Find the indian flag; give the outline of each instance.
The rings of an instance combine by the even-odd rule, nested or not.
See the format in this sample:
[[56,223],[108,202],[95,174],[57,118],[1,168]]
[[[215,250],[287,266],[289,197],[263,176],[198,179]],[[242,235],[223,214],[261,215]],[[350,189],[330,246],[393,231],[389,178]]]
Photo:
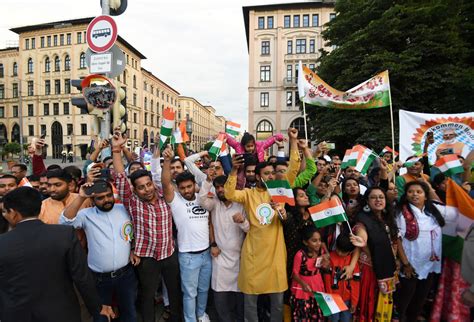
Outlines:
[[348,308],[344,302],[339,294],[331,294],[319,292],[315,292],[314,295],[317,302],[324,316],[329,316],[338,313],[342,311],[348,310]]
[[218,136],[211,147],[210,148],[208,152],[212,159],[215,160],[216,160],[220,153],[222,149],[223,143],[224,145],[225,135],[221,133]]
[[228,148],[226,143],[223,143],[221,148],[219,156],[221,157],[225,157],[229,155],[229,153]]
[[397,151],[395,151],[389,147],[387,146],[385,146],[380,154],[382,156],[386,153],[388,152],[395,155],[396,158],[399,154]]
[[289,181],[285,180],[272,180],[265,183],[268,191],[271,197],[272,201],[280,203],[286,203],[291,206],[295,206],[295,201],[293,193]]
[[435,166],[436,167],[447,176],[452,176],[452,175],[464,172],[464,168],[461,164],[457,155],[452,154],[443,156],[436,161]]
[[350,166],[356,166],[357,162],[358,151],[353,151],[353,149],[347,149],[345,153],[344,157],[342,161],[341,168],[344,169]]
[[315,224],[319,228],[327,226],[339,222],[346,221],[346,214],[341,202],[338,198],[332,198],[308,209]]
[[240,124],[234,122],[228,121],[226,123],[226,133],[227,133],[235,137],[239,135],[240,134],[241,126]]
[[22,187],[23,186],[28,187],[32,187],[31,183],[29,181],[25,176],[24,179],[23,177],[19,183],[18,182],[18,187]]
[[355,170],[359,171],[362,175],[366,175],[372,163],[377,156],[375,154],[372,150],[363,146],[359,145],[359,153],[356,166],[355,165]]
[[407,167],[405,168],[411,167],[417,162],[422,162],[422,157],[412,157],[403,164],[403,167]]
[[170,136],[171,138],[174,125],[175,114],[174,110],[168,107],[168,108],[164,109],[163,112],[163,118],[160,131],[160,150],[167,140]]

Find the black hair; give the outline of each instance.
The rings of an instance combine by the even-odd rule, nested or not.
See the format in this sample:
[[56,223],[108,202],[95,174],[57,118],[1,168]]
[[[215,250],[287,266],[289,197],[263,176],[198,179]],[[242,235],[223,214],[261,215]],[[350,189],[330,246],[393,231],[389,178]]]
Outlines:
[[47,172],[55,170],[61,169],[61,166],[60,166],[56,164],[51,164],[53,165],[49,165],[46,169]]
[[110,156],[105,157],[102,161],[102,163],[108,162],[107,161],[112,159],[112,157]]
[[388,200],[386,192],[383,188],[376,186],[368,188],[364,194],[361,206],[361,209],[368,205],[368,201],[370,193],[375,190],[378,190],[382,192],[385,198],[385,207],[383,212],[382,210],[381,216],[383,221],[388,227],[390,231],[390,238],[393,240],[397,239],[399,229],[396,223],[395,218],[394,210],[391,203]]
[[267,158],[267,163],[268,161],[269,163],[272,158],[276,158],[278,160],[277,156],[273,155],[271,155]]
[[248,155],[245,159],[244,165],[244,169],[248,166],[256,166],[258,162],[257,158],[252,154],[253,155]]
[[42,203],[42,198],[40,193],[36,189],[29,187],[19,187],[7,193],[3,198],[3,206],[5,210],[14,210],[18,212],[23,218],[36,217],[40,214]]
[[73,179],[70,173],[66,171],[63,169],[57,169],[49,171],[48,171],[46,175],[48,179],[53,178],[57,178],[61,180],[67,182],[65,183],[70,183]]
[[21,163],[16,163],[18,164],[14,164],[12,167],[12,168],[15,167],[19,167],[21,171],[27,171],[27,167],[26,165]]
[[241,141],[241,145],[244,146],[248,143],[253,142],[255,143],[255,137],[251,134],[249,132],[245,132],[242,137]]
[[278,166],[283,166],[288,167],[288,163],[286,161],[278,160],[276,162],[272,164],[270,162],[270,165],[272,165],[276,168]]
[[170,161],[170,165],[176,163],[176,162],[180,162],[180,163],[184,170],[184,162],[179,158],[175,158]]
[[348,202],[349,200],[347,195],[345,192],[345,185],[347,181],[352,180],[356,182],[359,186],[359,196],[356,198],[359,204],[362,198],[362,197],[360,193],[360,182],[358,179],[351,177],[344,179],[341,185],[342,193],[342,198],[344,202]]
[[349,253],[353,251],[355,248],[355,247],[350,240],[349,235],[349,234],[344,232],[344,233],[339,234],[339,235],[336,240],[336,249],[340,251],[345,253]]
[[178,186],[183,182],[191,180],[194,184],[195,182],[196,184],[195,177],[192,173],[188,171],[185,171],[181,173],[176,177],[176,185]]
[[141,169],[145,169],[145,168],[142,162],[138,161],[133,161],[129,163],[127,168],[130,169],[132,166],[137,164],[140,165]]
[[[313,236],[315,232],[318,232],[322,238],[321,233],[318,229],[317,229],[315,225],[311,224],[307,225],[306,225],[300,228],[299,233],[300,231],[301,241],[304,242],[302,241],[307,241]],[[307,246],[303,243],[302,243],[305,251],[307,252],[308,250]],[[319,252],[320,254],[321,252],[322,246]]]
[[213,181],[213,183],[214,187],[223,186],[224,186],[227,180],[227,176],[225,175],[220,175],[222,176],[217,176]]
[[13,176],[15,175],[9,174],[5,174],[1,175],[0,179],[6,179],[10,178],[16,180],[14,181],[18,181],[17,177]]
[[33,174],[29,176],[27,176],[28,181],[40,181],[40,176],[38,175]]
[[130,174],[129,178],[130,180],[130,181],[135,188],[135,181],[140,178],[146,176],[150,178],[150,180],[152,180],[152,176],[150,172],[146,170],[142,169],[140,169]]
[[63,168],[64,171],[68,172],[75,181],[79,181],[82,177],[82,170],[79,168],[75,166],[68,166]]
[[[427,199],[424,204],[425,208],[425,213],[430,214],[435,218],[440,227],[443,227],[445,224],[445,220],[439,211],[435,206],[433,202],[429,197],[430,193],[430,189],[428,185],[424,182],[420,181],[412,181],[405,184],[405,193],[401,196],[399,204],[399,211],[402,211],[403,206],[406,205],[408,206],[409,202],[407,198],[407,192],[410,187],[416,185],[420,186],[423,190]],[[406,207],[409,212],[411,211],[410,207]]]
[[264,161],[265,162],[261,162],[257,163],[255,170],[255,173],[259,175],[260,175],[261,170],[266,167],[268,166],[272,166],[273,168],[273,165],[269,163]]
[[324,161],[325,165],[329,164],[328,163],[328,161],[323,157],[318,157],[317,161],[315,162],[320,161]]

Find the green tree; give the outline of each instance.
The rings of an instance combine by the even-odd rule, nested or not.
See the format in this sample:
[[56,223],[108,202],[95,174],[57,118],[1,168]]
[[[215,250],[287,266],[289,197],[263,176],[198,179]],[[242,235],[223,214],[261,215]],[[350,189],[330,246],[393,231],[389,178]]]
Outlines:
[[[319,60],[318,75],[334,88],[341,90],[347,90],[384,70],[389,69],[396,136],[398,142],[398,110],[403,109],[411,111],[431,113],[458,113],[471,111],[474,98],[473,45],[473,2],[465,1],[444,0],[430,1],[347,0],[336,2],[335,9],[337,16],[328,25],[322,36],[328,44],[335,49],[329,53],[323,50]],[[341,150],[358,142],[368,144],[378,149],[386,145],[391,145],[390,115],[389,108],[357,111],[336,110],[319,107],[307,106],[308,119],[312,129],[313,138],[324,139],[334,141]]]

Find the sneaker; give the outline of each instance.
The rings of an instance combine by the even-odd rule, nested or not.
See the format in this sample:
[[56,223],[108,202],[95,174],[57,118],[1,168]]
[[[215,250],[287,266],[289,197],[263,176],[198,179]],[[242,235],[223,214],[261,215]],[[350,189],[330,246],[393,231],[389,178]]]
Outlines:
[[203,316],[198,318],[198,322],[209,322],[211,321],[208,315],[207,316],[207,312],[206,314],[205,312]]

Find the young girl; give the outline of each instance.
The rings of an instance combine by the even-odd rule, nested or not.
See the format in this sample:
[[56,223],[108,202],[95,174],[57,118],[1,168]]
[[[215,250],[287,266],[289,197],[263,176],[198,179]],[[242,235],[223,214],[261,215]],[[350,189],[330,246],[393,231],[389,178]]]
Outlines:
[[298,251],[294,257],[290,304],[292,309],[292,320],[300,322],[309,322],[324,321],[323,315],[314,297],[313,292],[324,292],[324,285],[320,270],[321,266],[327,266],[327,259],[323,259],[322,248],[321,235],[314,225],[307,225],[302,230],[302,236],[304,248]]
[[277,141],[283,141],[284,137],[281,133],[276,134],[262,141],[256,141],[253,135],[245,131],[240,143],[235,140],[230,134],[226,134],[227,139],[226,140],[227,144],[233,148],[237,154],[241,154],[246,153],[255,154],[259,162],[265,161],[265,150],[269,148]]

